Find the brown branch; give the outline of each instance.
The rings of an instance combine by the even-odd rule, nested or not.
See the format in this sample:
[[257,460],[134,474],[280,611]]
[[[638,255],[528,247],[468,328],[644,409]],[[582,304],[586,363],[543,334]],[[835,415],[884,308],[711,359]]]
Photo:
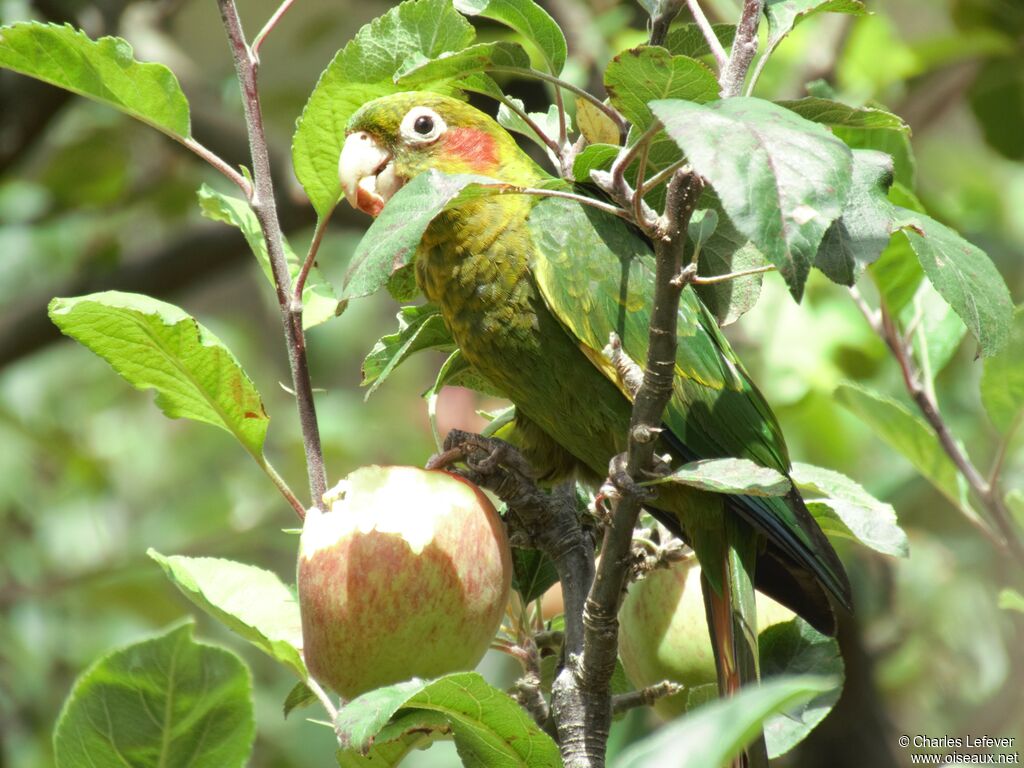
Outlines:
[[268,151],[257,84],[258,61],[246,42],[234,0],[217,0],[229,42],[241,91],[252,159],[253,193],[250,204],[259,222],[265,239],[275,281],[302,432],[312,504],[325,510],[326,476],[306,353],[301,304],[296,310],[291,300],[292,286],[283,246],[281,227],[277,212]]
[[603,767],[612,714],[610,683],[618,653],[618,612],[630,567],[633,533],[642,504],[648,492],[633,481],[654,467],[656,437],[673,388],[677,341],[678,310],[682,287],[675,279],[682,270],[686,228],[703,187],[698,177],[680,170],[668,184],[665,214],[661,217],[654,243],[656,262],[655,289],[647,360],[642,384],[634,399],[627,454],[612,460],[609,479],[621,494],[604,534],[599,566],[583,612],[584,654],[566,653],[566,665],[556,678],[552,692],[552,704],[566,768]]
[[727,63],[720,73],[719,83],[721,98],[728,98],[740,95],[750,67],[758,47],[758,28],[765,0],[745,0],[742,14]]
[[986,479],[958,443],[941,413],[937,402],[922,379],[914,364],[911,351],[891,315],[883,305],[877,313],[871,310],[856,288],[850,288],[855,303],[872,328],[886,344],[899,365],[906,390],[937,437],[942,448],[997,526],[1003,538],[999,538],[986,522],[968,510],[961,508],[966,519],[970,522],[1001,551],[1009,549],[1018,563],[1024,563],[1024,545],[1015,529],[997,481],[998,477]]
[[517,680],[513,687],[512,695],[529,714],[541,728],[546,728],[550,715],[549,705],[543,695],[540,676],[537,672],[530,671]]
[[943,450],[955,465],[995,522],[1003,537],[1006,545],[1013,553],[1018,563],[1024,563],[1024,546],[1017,534],[1010,519],[1010,515],[996,486],[989,483],[958,444],[941,414],[938,405],[921,381],[921,377],[915,369],[907,345],[900,334],[892,317],[883,306],[881,310],[882,335],[899,364],[906,388],[938,438]]
[[302,312],[303,302],[303,293],[309,274],[315,263],[328,224],[334,209],[325,216],[318,219],[307,255],[296,278],[292,299],[292,309]]
[[612,700],[612,711],[614,715],[621,714],[631,709],[644,706],[651,706],[660,699],[678,694],[685,690],[685,686],[669,681],[663,682],[615,696]]

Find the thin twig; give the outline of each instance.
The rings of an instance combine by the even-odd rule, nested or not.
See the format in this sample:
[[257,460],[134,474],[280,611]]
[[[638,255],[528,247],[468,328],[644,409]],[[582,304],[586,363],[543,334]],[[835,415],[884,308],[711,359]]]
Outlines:
[[560,150],[558,144],[546,134],[542,128],[533,120],[525,110],[520,108],[510,99],[503,96],[499,101],[520,117],[523,121],[538,137],[555,156],[559,157]]
[[996,535],[988,523],[968,508],[960,506],[963,516],[999,550],[1010,549],[1019,562],[1024,562],[1024,546],[1016,532],[997,484],[985,479],[971,461],[952,434],[928,388],[921,383],[919,372],[915,370],[911,351],[892,317],[883,305],[878,311],[873,310],[855,287],[849,290],[854,302],[876,334],[885,342],[899,365],[906,390],[936,435],[943,450],[966,481],[971,490],[982,503],[1002,534],[1003,539]]
[[315,263],[318,252],[333,210],[332,208],[325,216],[318,218],[309,250],[295,281],[292,298],[292,311],[302,311],[303,303],[303,294],[309,273]]
[[500,194],[520,194],[536,196],[556,197],[575,201],[581,204],[589,206],[631,222],[632,220],[629,212],[621,208],[585,195],[557,190],[516,186],[511,184],[497,183],[492,184],[480,182],[479,186],[486,188],[491,188],[499,190]]
[[296,512],[300,520],[304,520],[306,510],[300,501],[283,478],[270,463],[265,457],[259,457],[257,461],[285,499]]
[[977,469],[957,442],[939,411],[937,403],[929,397],[927,389],[922,385],[913,365],[907,345],[900,335],[893,319],[883,305],[881,315],[883,337],[899,364],[906,388],[937,436],[943,449],[966,480],[972,490],[982,502],[995,522],[1005,540],[1005,544],[1010,548],[1019,562],[1024,563],[1024,545],[1017,536],[1001,497],[993,493],[993,488]]
[[720,72],[722,71],[726,64],[728,55],[714,31],[712,26],[705,15],[698,0],[687,0],[687,4],[694,21],[706,40]]
[[538,672],[526,672],[515,684],[513,696],[541,728],[545,727],[550,716],[549,706],[542,692],[541,680]]
[[643,226],[645,222],[643,199],[644,193],[644,179],[646,172],[650,146],[650,141],[644,142],[642,151],[639,157],[636,175],[637,185],[633,195],[632,208],[634,220],[638,225]]
[[253,168],[253,187],[250,204],[259,222],[266,244],[274,278],[303,438],[312,503],[321,509],[325,509],[323,496],[326,491],[326,476],[303,332],[301,307],[295,312],[291,300],[292,287],[274,195],[273,183],[257,85],[257,61],[246,42],[234,0],[217,0],[232,53],[241,91]]
[[254,39],[251,48],[252,54],[257,60],[259,56],[259,50],[267,36],[276,26],[279,21],[292,5],[295,0],[284,0]]
[[650,144],[654,137],[662,128],[660,121],[655,120],[647,129],[631,146],[625,147],[620,151],[613,163],[609,172],[595,171],[591,173],[592,179],[607,192],[625,209],[633,211],[633,223],[642,228],[648,235],[652,235],[655,224],[653,211],[648,217],[642,197],[642,193],[637,193],[626,180],[625,173],[634,160],[640,159],[642,163],[636,178],[642,180]]
[[631,709],[644,706],[650,706],[660,699],[681,693],[685,690],[685,686],[669,681],[659,683],[626,693],[614,696],[612,700],[612,712],[616,715],[621,714]]
[[247,200],[251,200],[253,193],[252,186],[246,178],[216,154],[191,137],[180,141],[182,145],[204,160],[240,188]]
[[727,63],[720,73],[719,81],[721,98],[728,98],[741,95],[748,71],[758,48],[758,28],[765,0],[745,0],[742,14]]
[[558,113],[559,125],[559,133],[557,142],[559,147],[559,156],[568,142],[567,129],[567,123],[565,107],[563,97],[560,88],[555,88],[554,93],[556,108]]
[[306,685],[314,694],[323,706],[330,718],[332,723],[337,719],[338,710],[322,687],[310,676],[306,681]]
[[675,162],[658,172],[645,182],[644,186],[648,190],[652,189],[669,180],[676,172],[686,165],[687,160],[684,158]]
[[773,265],[766,265],[758,267],[724,274],[710,276],[704,276],[694,275],[690,281],[696,285],[707,285],[720,283],[752,275],[760,274],[773,271],[777,268]]
[[627,127],[626,121],[615,109],[584,89],[558,77],[532,68],[507,66],[491,67],[488,71],[501,72],[539,79],[569,91],[588,101],[612,120],[618,128],[620,133],[620,140],[625,138]]

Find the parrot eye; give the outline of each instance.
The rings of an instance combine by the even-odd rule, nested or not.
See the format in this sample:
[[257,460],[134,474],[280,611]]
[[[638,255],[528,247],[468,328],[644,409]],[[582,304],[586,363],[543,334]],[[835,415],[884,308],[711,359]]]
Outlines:
[[407,113],[402,122],[400,129],[402,137],[409,143],[421,145],[429,144],[435,141],[443,134],[447,127],[443,119],[433,110],[427,107],[420,106],[414,108]]

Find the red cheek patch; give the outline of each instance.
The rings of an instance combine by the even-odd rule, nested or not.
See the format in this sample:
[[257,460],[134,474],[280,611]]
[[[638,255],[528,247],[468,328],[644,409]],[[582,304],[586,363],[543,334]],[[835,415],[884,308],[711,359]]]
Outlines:
[[474,170],[481,171],[486,171],[495,167],[498,163],[496,143],[494,137],[484,131],[471,128],[455,128],[449,130],[445,136],[444,143],[446,154],[465,163]]

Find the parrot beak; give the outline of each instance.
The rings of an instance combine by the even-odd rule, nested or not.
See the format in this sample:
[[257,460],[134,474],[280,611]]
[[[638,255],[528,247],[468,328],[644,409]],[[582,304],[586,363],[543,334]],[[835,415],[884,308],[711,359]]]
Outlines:
[[368,133],[361,131],[350,134],[346,139],[339,160],[339,177],[346,199],[351,206],[376,218],[393,194],[402,186],[403,182],[396,174],[392,156]]

